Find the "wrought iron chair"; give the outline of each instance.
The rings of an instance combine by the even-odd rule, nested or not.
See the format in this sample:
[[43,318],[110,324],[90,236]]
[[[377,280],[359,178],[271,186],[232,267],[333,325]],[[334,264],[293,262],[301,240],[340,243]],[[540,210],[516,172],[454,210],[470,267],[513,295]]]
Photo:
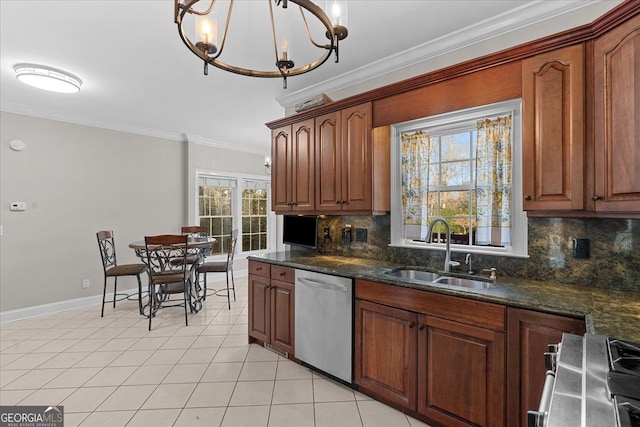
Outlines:
[[[197,268],[211,252],[211,247],[199,251],[191,252],[187,255],[186,262],[191,274],[192,279],[197,277]],[[199,241],[208,238],[207,231],[208,231],[207,227],[197,226],[183,226],[181,229],[181,234],[189,236],[190,241],[192,240]],[[204,300],[204,296],[198,280],[192,280],[192,286],[193,308],[199,310],[202,306],[202,301]],[[176,259],[171,262],[178,263],[182,262],[182,259]]]
[[[181,229],[181,234],[189,236],[196,239],[207,239],[207,228],[199,226],[183,226]],[[208,253],[200,253],[196,255],[191,254],[187,256],[187,260],[189,264],[196,264],[202,261],[204,257]]]
[[118,277],[131,276],[136,276],[138,284],[138,301],[140,314],[143,314],[142,299],[142,285],[140,275],[148,271],[147,265],[143,264],[129,264],[117,265],[116,252],[113,234],[113,231],[100,231],[96,233],[102,260],[104,275],[104,284],[102,304],[101,317],[104,317],[104,308],[106,296],[107,280],[110,276],[114,278],[113,306],[115,309],[116,301],[127,299],[131,296],[129,294],[117,294],[117,283]]
[[227,285],[226,289],[227,293],[226,294],[228,302],[228,307],[230,310],[230,297],[229,276],[231,276],[231,281],[234,298],[234,302],[236,300],[234,276],[233,275],[233,263],[236,246],[238,235],[238,230],[232,230],[231,237],[228,241],[227,260],[218,262],[204,262],[197,267],[196,281],[199,283],[199,275],[204,274],[204,288],[203,299],[206,299],[207,293],[207,273],[225,272]]
[[[188,319],[187,306],[193,310],[190,304],[191,300],[190,290],[191,274],[187,267],[187,257],[189,253],[188,235],[161,235],[159,236],[145,236],[145,245],[150,274],[149,289],[149,330],[151,330],[152,319],[160,308],[169,307],[184,306],[185,318],[185,323],[188,327]],[[171,295],[183,293],[183,302],[169,303]],[[182,262],[175,262],[178,258]]]

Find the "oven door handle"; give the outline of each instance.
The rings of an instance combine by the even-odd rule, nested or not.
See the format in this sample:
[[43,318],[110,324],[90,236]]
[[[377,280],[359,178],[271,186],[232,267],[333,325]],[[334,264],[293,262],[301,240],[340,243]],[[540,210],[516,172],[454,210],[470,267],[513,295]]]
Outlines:
[[545,419],[548,414],[555,378],[555,372],[548,370],[545,375],[545,380],[542,395],[540,400],[539,409],[536,411],[527,411],[527,427],[545,427]]

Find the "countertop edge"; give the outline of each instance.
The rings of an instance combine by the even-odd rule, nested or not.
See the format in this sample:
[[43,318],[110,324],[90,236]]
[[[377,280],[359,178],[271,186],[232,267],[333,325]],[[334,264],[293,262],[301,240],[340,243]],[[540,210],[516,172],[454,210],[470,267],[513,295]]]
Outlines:
[[289,252],[274,252],[246,257],[250,260],[350,278],[421,290],[524,309],[571,317],[585,320],[587,332],[640,342],[640,292],[616,291],[543,281],[505,277],[499,277],[490,289],[470,289],[422,282],[409,279],[399,279],[385,275],[385,271],[404,266],[383,261],[367,259]]

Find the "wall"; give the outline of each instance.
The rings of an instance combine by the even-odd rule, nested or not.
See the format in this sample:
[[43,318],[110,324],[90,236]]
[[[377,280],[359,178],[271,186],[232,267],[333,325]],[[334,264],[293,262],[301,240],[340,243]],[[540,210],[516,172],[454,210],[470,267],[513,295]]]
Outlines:
[[[187,198],[186,184],[189,166],[186,143],[2,112],[0,132],[0,223],[4,231],[0,241],[0,312],[102,294],[103,274],[95,233],[103,229],[114,230],[119,264],[140,261],[128,247],[129,242],[143,239],[145,235],[179,232],[181,226],[190,223],[185,205]],[[263,155],[244,153],[239,154],[213,147],[197,146],[198,166],[230,171],[236,166],[243,172],[264,174]],[[26,143],[25,151],[15,152],[8,147],[11,139],[19,139]],[[26,202],[27,209],[23,212],[9,212],[10,201]],[[118,289],[131,289],[137,287],[135,279],[120,280]],[[82,289],[82,280],[90,279],[89,289]]]
[[[640,220],[592,219],[529,218],[529,259],[480,255],[472,255],[472,268],[477,271],[483,268],[496,267],[500,276],[508,276],[538,280],[551,280],[556,282],[612,289],[622,289],[640,292]],[[423,250],[389,247],[390,237],[390,216],[346,216],[321,218],[318,225],[319,252],[323,253],[383,260],[403,265],[425,266],[442,270],[444,259],[444,251]],[[344,224],[351,224],[353,228],[367,228],[369,240],[365,243],[352,241],[350,245],[342,246],[340,239],[340,230]],[[590,238],[590,259],[573,259],[573,238]],[[466,252],[452,253],[452,259],[462,264],[454,271],[463,272],[467,270],[464,261]],[[323,239],[323,227],[330,227],[331,240]]]

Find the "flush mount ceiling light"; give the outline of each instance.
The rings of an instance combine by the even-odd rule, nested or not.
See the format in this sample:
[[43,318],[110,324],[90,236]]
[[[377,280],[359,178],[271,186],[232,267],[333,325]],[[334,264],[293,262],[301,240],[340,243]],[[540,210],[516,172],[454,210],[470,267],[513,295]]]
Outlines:
[[[255,15],[256,19],[260,14],[252,4],[253,13],[242,15],[234,23],[232,32],[250,34],[255,41],[252,43],[236,44],[235,50],[247,51],[251,49],[271,50],[271,46],[259,47],[259,42],[272,40],[274,56],[271,68],[257,69],[242,65],[231,65],[230,60],[221,58],[224,50],[233,12],[234,0],[174,0],[174,21],[177,25],[179,34],[186,46],[196,55],[204,61],[204,75],[208,74],[208,64],[224,70],[246,76],[270,78],[283,78],[283,87],[286,88],[287,77],[303,74],[321,66],[334,51],[338,62],[338,42],[348,36],[346,25],[346,2],[337,0],[327,0],[325,10],[329,11],[330,18],[324,10],[309,0],[267,0],[269,13],[262,21],[269,19],[270,25],[270,34],[258,34],[259,23],[250,21]],[[315,59],[302,61],[304,65],[295,65],[286,39],[280,38],[284,25],[277,26],[274,20],[274,4],[277,8],[282,6],[282,12],[276,9],[281,16],[288,10],[288,2],[298,6],[301,21],[308,38],[308,48],[320,52],[320,56]],[[218,45],[218,27],[217,16],[225,18],[220,40]],[[290,23],[296,18],[295,11],[286,13],[283,23]],[[293,43],[307,46],[307,41],[295,39]],[[319,35],[321,42],[314,41],[313,30]],[[254,58],[261,57],[262,51],[249,54]],[[192,39],[187,33],[195,33]],[[310,27],[307,17],[312,18]],[[280,51],[277,42],[281,40]]]
[[79,91],[82,81],[77,77],[65,71],[58,69],[52,67],[34,64],[21,63],[14,66],[17,79],[23,83],[38,88],[50,91],[64,93],[75,93]]

